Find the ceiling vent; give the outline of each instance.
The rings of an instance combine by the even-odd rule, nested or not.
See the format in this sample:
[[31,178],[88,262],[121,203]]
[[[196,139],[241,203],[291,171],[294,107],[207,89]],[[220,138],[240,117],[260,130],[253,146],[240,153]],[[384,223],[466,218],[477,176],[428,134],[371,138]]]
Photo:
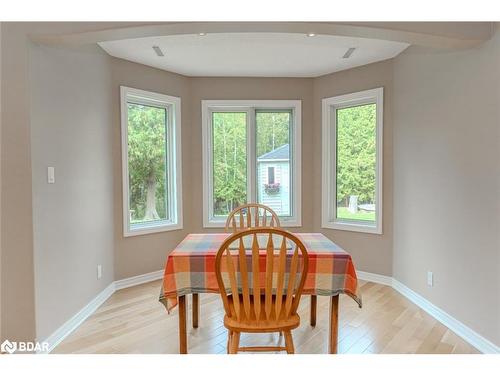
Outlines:
[[350,57],[355,50],[357,48],[352,47],[348,49],[343,56],[344,59],[350,58]]
[[154,46],[152,47],[155,52],[157,56],[162,57],[164,56],[164,54],[159,46]]

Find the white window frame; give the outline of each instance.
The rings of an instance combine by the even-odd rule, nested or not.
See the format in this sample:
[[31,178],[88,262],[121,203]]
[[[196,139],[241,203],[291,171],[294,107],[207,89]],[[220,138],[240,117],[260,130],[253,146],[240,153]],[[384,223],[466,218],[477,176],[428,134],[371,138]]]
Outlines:
[[[382,234],[383,180],[383,87],[369,90],[322,99],[322,227],[326,228],[369,233]],[[359,221],[343,220],[336,217],[337,208],[336,195],[336,146],[337,142],[336,135],[336,110],[366,104],[376,104],[376,186],[375,190],[376,208],[375,225],[370,224]]]
[[[181,98],[128,87],[120,86],[121,110],[121,131],[122,153],[123,232],[125,237],[161,232],[182,229],[183,225],[182,208],[182,173],[181,132]],[[134,103],[165,108],[168,112],[167,121],[167,142],[169,154],[167,158],[167,174],[169,210],[169,220],[152,223],[147,223],[135,228],[131,228],[130,223],[129,190],[128,145],[128,108],[127,104],[129,101]]]
[[251,160],[247,167],[247,202],[256,202],[257,198],[256,153],[256,143],[255,110],[265,109],[270,110],[292,110],[291,133],[291,161],[290,170],[291,194],[290,201],[292,208],[291,217],[280,217],[280,221],[283,227],[301,227],[301,164],[302,160],[301,153],[301,100],[201,100],[202,112],[203,160],[203,224],[205,228],[224,228],[226,217],[217,218],[213,216],[213,195],[212,136],[212,112],[238,111],[247,113],[247,160]]

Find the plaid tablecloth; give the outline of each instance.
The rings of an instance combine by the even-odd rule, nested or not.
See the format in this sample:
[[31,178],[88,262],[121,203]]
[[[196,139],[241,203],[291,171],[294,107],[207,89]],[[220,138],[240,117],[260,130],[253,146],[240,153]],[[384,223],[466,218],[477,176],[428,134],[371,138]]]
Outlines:
[[[229,235],[228,233],[205,233],[203,234],[189,234],[173,251],[167,258],[162,287],[159,299],[165,306],[169,312],[177,305],[177,298],[183,295],[195,293],[218,293],[219,290],[215,275],[215,256],[220,246]],[[362,304],[361,297],[358,292],[358,285],[356,273],[351,255],[320,233],[294,233],[303,243],[309,254],[309,266],[303,294],[333,296],[344,292],[356,301],[361,308]]]

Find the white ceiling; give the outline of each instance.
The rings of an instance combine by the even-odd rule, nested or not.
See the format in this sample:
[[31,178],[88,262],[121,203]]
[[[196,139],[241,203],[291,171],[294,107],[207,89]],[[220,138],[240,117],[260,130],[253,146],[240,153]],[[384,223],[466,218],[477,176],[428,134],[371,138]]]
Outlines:
[[[304,34],[292,33],[215,33],[202,36],[196,34],[163,36],[100,42],[99,44],[109,55],[188,76],[294,77],[314,77],[371,63],[392,58],[396,56],[410,45],[406,43],[373,39],[325,35],[308,36]],[[349,59],[341,58],[350,47],[357,48]],[[159,46],[164,54],[163,58],[156,55],[153,46]]]

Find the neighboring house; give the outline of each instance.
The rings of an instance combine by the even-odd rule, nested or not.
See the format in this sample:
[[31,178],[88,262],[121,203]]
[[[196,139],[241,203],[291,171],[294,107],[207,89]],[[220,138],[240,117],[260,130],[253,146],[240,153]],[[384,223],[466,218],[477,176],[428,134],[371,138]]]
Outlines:
[[259,202],[272,208],[279,216],[286,216],[290,215],[290,176],[289,145],[286,144],[257,158],[258,167],[258,192]]

